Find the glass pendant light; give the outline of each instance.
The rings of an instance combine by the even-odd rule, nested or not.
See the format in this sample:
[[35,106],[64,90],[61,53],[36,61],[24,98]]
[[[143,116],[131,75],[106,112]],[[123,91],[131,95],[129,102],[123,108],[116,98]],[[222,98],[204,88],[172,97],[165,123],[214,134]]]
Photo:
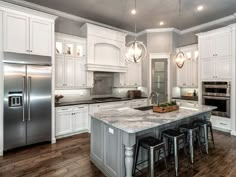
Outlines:
[[[128,42],[126,46],[126,50],[125,57],[127,62],[137,63],[141,61],[146,56],[147,52],[146,46],[141,41],[137,41],[136,36],[135,36],[135,40],[133,41]],[[133,13],[131,14],[136,15],[136,4],[136,0],[135,1],[135,8],[131,11],[135,10],[135,13]],[[135,33],[136,35],[136,17],[135,19]]]
[[[182,49],[180,49],[176,56],[176,59],[175,59],[177,67],[182,68],[184,65],[184,63],[186,59],[185,54],[180,50]],[[181,16],[181,14],[180,16],[181,12],[181,0],[179,0],[179,20]]]

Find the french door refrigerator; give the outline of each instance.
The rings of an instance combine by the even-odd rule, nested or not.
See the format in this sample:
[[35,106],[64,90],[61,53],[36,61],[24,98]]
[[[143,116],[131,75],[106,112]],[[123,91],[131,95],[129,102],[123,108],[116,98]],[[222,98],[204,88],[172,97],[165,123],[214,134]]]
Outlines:
[[51,141],[51,66],[35,65],[28,65],[16,64],[4,63],[4,150],[7,150],[22,146],[29,145],[42,142]]

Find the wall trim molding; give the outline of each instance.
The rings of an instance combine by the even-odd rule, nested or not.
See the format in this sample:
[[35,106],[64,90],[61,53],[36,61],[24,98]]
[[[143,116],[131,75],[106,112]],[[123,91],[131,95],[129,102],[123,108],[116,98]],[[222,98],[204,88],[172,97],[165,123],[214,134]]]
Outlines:
[[74,15],[64,12],[46,7],[22,0],[2,0],[6,2],[7,2],[26,7],[36,10],[40,11],[54,15],[65,18],[80,22],[89,23],[104,27],[122,32],[124,32],[132,36],[136,36],[136,37],[147,33],[162,32],[175,32],[182,35],[200,30],[205,29],[212,26],[222,23],[230,21],[236,19],[236,13],[233,14],[219,19],[215,20],[193,27],[182,30],[181,30],[174,28],[160,28],[146,29],[138,33],[136,33],[108,25],[84,18]]

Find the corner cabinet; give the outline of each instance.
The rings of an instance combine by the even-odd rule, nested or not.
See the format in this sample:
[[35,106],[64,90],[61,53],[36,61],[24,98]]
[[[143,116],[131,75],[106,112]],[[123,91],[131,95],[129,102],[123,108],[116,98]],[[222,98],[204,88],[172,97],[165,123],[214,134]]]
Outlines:
[[10,12],[4,12],[3,24],[4,30],[4,52],[11,52],[16,53],[36,55],[45,56],[52,56],[52,27],[54,23],[50,21],[47,21],[41,18],[36,18],[35,16],[25,15]]
[[201,80],[204,81],[204,80],[208,81],[227,80],[231,80],[232,78],[232,47],[233,41],[232,30],[230,26],[226,27],[211,31],[204,33],[198,34],[199,39],[199,43],[200,53],[199,52],[200,60],[201,65],[200,63]]
[[182,68],[178,68],[176,65],[177,69],[177,86],[180,87],[185,88],[183,87],[190,88],[197,88],[198,86],[198,49],[196,44],[194,45],[187,46],[177,49],[177,53],[178,53],[180,49],[185,55],[186,59]]
[[56,73],[56,88],[82,88],[93,87],[93,82],[91,82],[91,80],[93,81],[93,73],[89,72],[87,72],[86,67],[86,39],[68,35],[57,33],[56,36],[56,69],[55,67]]

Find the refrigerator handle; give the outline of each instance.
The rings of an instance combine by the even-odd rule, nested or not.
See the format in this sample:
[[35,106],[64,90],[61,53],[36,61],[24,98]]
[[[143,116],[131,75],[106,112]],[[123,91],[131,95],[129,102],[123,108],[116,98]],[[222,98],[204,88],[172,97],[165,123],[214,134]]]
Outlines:
[[25,97],[25,76],[23,76],[22,85],[22,115],[23,113],[22,117],[23,116],[22,120],[24,123],[25,119],[25,107],[24,103]]
[[31,78],[29,75],[28,79],[28,83],[27,87],[29,87],[27,89],[28,93],[27,94],[28,98],[27,102],[28,108],[28,121],[31,121],[31,116],[30,105],[30,101],[31,87]]

